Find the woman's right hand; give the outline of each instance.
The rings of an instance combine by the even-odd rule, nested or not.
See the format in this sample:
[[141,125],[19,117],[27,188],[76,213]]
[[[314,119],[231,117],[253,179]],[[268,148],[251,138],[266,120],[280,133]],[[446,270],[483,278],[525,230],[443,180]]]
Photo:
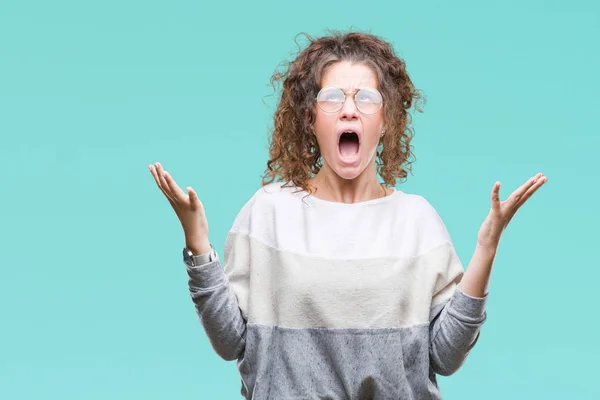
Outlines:
[[186,245],[195,255],[203,254],[210,251],[210,243],[208,237],[208,224],[203,206],[196,193],[191,187],[187,187],[188,194],[185,194],[168,172],[163,170],[162,166],[158,161],[154,165],[148,166],[159,188],[168,200],[180,221],[184,232]]

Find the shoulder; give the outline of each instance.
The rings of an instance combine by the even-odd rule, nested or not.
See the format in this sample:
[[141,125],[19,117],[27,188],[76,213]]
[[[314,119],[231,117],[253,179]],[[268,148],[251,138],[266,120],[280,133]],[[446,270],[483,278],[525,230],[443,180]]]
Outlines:
[[252,215],[260,214],[262,216],[266,216],[273,213],[275,207],[280,207],[289,201],[291,197],[290,194],[298,190],[292,185],[284,186],[284,182],[273,182],[260,187],[252,195],[245,203],[239,212],[234,221],[232,228],[233,231],[242,230],[246,230],[249,226]]
[[251,199],[255,205],[262,208],[267,207],[267,208],[281,205],[286,203],[296,196],[301,195],[301,193],[297,187],[291,184],[287,184],[283,182],[273,182],[263,186],[256,190]]
[[402,196],[400,206],[407,210],[411,214],[417,219],[428,218],[434,218],[439,216],[436,210],[429,200],[423,196],[418,194],[402,192]]
[[450,242],[450,237],[446,227],[439,213],[429,200],[424,196],[416,194],[404,194],[403,206],[407,208],[407,212],[411,214],[414,222],[414,227],[417,231],[417,236],[432,243],[446,242]]
[[292,184],[287,184],[284,182],[272,182],[261,187],[257,190],[254,195],[259,197],[263,201],[267,201],[283,196],[299,189]]

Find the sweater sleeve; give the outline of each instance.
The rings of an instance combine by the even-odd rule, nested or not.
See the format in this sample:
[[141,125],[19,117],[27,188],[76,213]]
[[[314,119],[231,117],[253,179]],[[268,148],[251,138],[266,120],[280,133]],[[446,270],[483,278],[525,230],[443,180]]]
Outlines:
[[245,349],[246,327],[246,322],[239,307],[237,298],[222,267],[218,254],[216,259],[203,265],[192,267],[186,266],[189,279],[189,291],[198,316],[213,348],[219,356],[228,361],[240,358]]
[[453,292],[452,297],[442,306],[438,306],[438,311],[430,322],[430,361],[435,373],[446,376],[453,374],[462,366],[471,350],[478,340],[481,327],[486,319],[485,305],[487,300],[487,295],[482,298],[471,297],[462,292],[455,283],[451,283]]
[[487,316],[485,309],[488,295],[481,298],[472,297],[462,292],[457,286],[464,274],[463,266],[458,256],[446,227],[438,213],[429,203],[425,202],[425,217],[423,221],[424,232],[439,238],[444,244],[437,248],[439,256],[437,258],[439,264],[435,266],[436,276],[433,284],[432,297],[429,320],[429,352],[431,365],[434,372],[440,375],[448,376],[456,372],[464,363],[469,353],[478,340],[481,328]]
[[224,261],[222,265],[218,252],[215,259],[202,265],[194,267],[186,267],[189,278],[189,291],[198,316],[213,348],[219,356],[228,361],[238,359],[244,354],[246,342],[247,314],[245,313],[248,295],[250,267],[249,254],[250,250],[243,239],[246,235],[239,235],[238,232],[247,230],[256,196],[253,196],[243,207],[236,217],[225,242],[224,255]]

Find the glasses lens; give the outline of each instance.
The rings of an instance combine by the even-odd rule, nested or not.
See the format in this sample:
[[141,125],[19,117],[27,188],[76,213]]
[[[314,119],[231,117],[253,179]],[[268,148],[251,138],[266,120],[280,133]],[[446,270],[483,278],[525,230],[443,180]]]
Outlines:
[[[374,114],[381,108],[382,102],[382,97],[379,91],[374,89],[364,88],[357,92],[354,98],[357,107],[359,111],[365,114]],[[317,99],[318,104],[321,109],[326,112],[337,112],[342,108],[345,100],[345,94],[340,88],[332,87],[325,87],[319,93]]]
[[317,100],[319,105],[323,111],[328,112],[334,112],[340,110],[345,100],[345,96],[342,90],[338,88],[331,87],[329,88],[325,88],[320,91]]
[[377,90],[364,88],[358,91],[355,96],[355,100],[357,108],[362,112],[366,114],[372,114],[377,112],[381,108],[382,102],[382,96]]

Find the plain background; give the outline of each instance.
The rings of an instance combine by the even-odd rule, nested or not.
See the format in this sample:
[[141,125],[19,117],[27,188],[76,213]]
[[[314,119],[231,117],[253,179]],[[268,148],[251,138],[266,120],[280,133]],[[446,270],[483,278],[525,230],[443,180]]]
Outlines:
[[478,343],[459,373],[439,379],[444,399],[600,399],[596,373],[600,351],[597,313],[599,197],[597,178],[600,11],[597,1],[433,1],[171,2],[125,1],[0,1],[0,162],[3,177],[0,199],[0,399],[239,399],[240,384],[235,362],[225,362],[213,352],[197,318],[187,290],[187,277],[181,257],[183,238],[179,222],[149,173],[147,165],[160,160],[182,187],[192,185],[200,195],[209,216],[211,242],[221,255],[228,228],[244,203],[258,190],[267,159],[267,138],[276,99],[268,82],[278,64],[296,54],[295,35],[303,31],[319,37],[327,28],[365,30],[390,41],[406,63],[414,83],[428,96],[424,111],[414,118],[414,173],[396,188],[426,197],[443,217],[465,268],[473,252],[478,230],[489,210],[491,187],[499,179],[502,200],[535,173],[544,172],[550,179],[518,212],[502,239],[492,276],[487,320]]

